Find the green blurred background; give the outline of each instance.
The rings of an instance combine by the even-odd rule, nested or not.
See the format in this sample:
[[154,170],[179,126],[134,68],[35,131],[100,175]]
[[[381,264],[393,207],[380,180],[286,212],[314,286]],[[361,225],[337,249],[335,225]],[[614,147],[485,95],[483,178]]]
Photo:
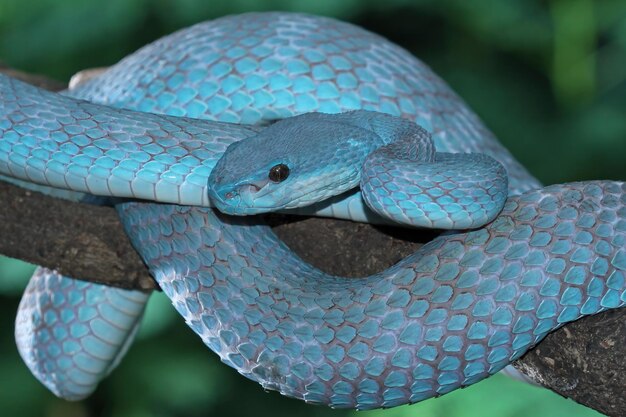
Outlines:
[[[110,65],[137,48],[165,34],[200,21],[229,14],[261,10],[289,10],[327,15],[350,21],[381,34],[410,50],[443,77],[468,103],[520,161],[545,184],[590,179],[626,179],[626,2],[622,0],[513,0],[509,1],[485,0],[320,0],[307,2],[291,0],[210,2],[199,0],[114,0],[102,1],[60,0],[0,0],[0,62],[21,70],[39,73],[65,81],[74,73],[85,68]],[[69,403],[56,399],[32,378],[19,358],[13,340],[13,321],[19,298],[33,267],[16,261],[0,258],[0,409],[5,416],[179,416],[230,415],[253,416],[350,416],[356,412],[310,406],[263,390],[217,360],[174,312],[164,295],[153,296],[140,337],[118,369],[87,402]],[[358,414],[364,417],[449,417],[596,416],[600,415],[549,392],[497,376],[464,390],[420,404]]]

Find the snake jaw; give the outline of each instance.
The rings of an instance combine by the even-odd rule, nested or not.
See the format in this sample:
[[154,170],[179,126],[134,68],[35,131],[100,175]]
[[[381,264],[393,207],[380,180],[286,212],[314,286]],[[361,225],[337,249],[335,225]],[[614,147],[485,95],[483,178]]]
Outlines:
[[233,185],[215,185],[209,186],[208,194],[212,205],[222,212],[227,214],[236,215],[246,215],[262,213],[269,211],[268,208],[259,207],[259,199],[269,192],[268,188],[269,180],[265,179],[251,180],[248,179]]

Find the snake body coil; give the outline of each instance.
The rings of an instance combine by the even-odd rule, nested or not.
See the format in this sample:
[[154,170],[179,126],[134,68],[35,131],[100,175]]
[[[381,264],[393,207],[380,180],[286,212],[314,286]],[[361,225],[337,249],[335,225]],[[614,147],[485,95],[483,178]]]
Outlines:
[[362,409],[393,406],[423,400],[476,382],[502,369],[542,339],[550,331],[582,316],[626,304],[626,183],[592,182],[550,187],[511,198],[497,220],[477,231],[437,238],[386,271],[357,280],[330,276],[302,261],[274,236],[269,227],[217,215],[209,209],[156,205],[131,204],[120,207],[126,230],[163,289],[189,325],[222,360],[266,388],[314,403]]
[[[102,75],[60,96],[0,77],[0,175],[89,194],[154,200],[158,203],[121,203],[116,206],[135,247],[187,323],[223,361],[267,388],[314,403],[366,409],[418,401],[476,382],[501,369],[563,323],[609,308],[622,307],[626,301],[626,186],[619,182],[592,182],[540,188],[540,184],[516,162],[457,96],[422,63],[397,46],[358,27],[325,18],[285,13],[266,13],[234,16],[196,25],[155,42],[121,61]],[[399,116],[426,127],[438,152],[487,154],[506,168],[510,196],[503,211],[490,225],[474,231],[440,237],[390,269],[366,278],[350,280],[324,274],[299,259],[256,219],[227,217],[203,206],[210,205],[210,174],[220,158],[250,145],[265,132],[285,132],[279,122],[264,129],[262,125],[306,112],[338,113],[363,109]],[[79,283],[42,270],[33,279],[19,309],[16,334],[20,351],[34,374],[58,395],[73,399],[84,398],[117,363],[130,342],[145,301],[136,293]],[[365,221],[374,217],[357,191],[298,209],[313,214]],[[417,182],[431,193],[425,207],[436,203],[457,210],[443,172]],[[372,171],[382,186],[380,206],[389,207],[407,196],[393,184],[384,164]],[[100,310],[87,308],[101,291],[112,291]],[[258,156],[242,162],[253,166],[268,150],[254,148]],[[295,135],[292,142],[306,150],[308,142]],[[257,192],[257,180],[244,186]],[[227,172],[235,172],[236,166],[225,163]],[[406,201],[391,211],[410,207]]]

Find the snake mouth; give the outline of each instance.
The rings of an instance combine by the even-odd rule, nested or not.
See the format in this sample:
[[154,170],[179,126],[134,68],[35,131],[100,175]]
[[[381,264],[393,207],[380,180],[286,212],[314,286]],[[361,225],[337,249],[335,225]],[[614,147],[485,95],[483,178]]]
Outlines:
[[[209,198],[212,205],[224,213],[237,215],[256,214],[257,202],[259,198],[261,198],[268,193],[267,188],[268,180],[247,181],[233,185],[223,186],[210,186],[208,190]],[[264,212],[271,211],[273,207],[259,208]]]

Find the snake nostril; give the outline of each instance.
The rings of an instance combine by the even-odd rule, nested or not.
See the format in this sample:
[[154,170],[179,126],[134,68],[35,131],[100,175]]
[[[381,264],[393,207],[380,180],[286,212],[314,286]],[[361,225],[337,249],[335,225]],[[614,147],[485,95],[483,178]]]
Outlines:
[[234,197],[234,193],[232,192],[229,192],[225,193],[224,197],[227,199],[232,199]]

